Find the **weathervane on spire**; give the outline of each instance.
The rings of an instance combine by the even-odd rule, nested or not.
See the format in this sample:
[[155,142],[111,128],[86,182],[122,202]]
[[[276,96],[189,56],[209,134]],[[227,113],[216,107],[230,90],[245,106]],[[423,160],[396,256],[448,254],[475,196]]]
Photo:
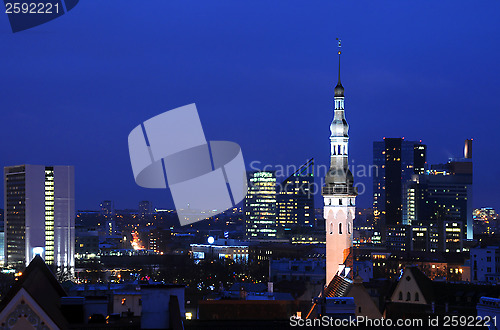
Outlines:
[[343,88],[341,84],[340,73],[340,66],[341,44],[341,39],[337,38],[336,39],[338,42],[338,53],[339,57],[338,59],[339,63],[338,74],[338,82],[337,86],[338,86],[342,87],[342,91],[341,93],[339,89],[338,91],[338,95],[340,96],[341,94],[343,97]]

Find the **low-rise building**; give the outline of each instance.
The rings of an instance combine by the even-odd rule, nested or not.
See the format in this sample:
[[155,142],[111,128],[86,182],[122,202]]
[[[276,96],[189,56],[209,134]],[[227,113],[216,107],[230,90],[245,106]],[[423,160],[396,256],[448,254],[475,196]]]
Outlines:
[[488,283],[496,283],[500,282],[500,248],[497,246],[490,246],[486,247],[478,247],[470,249],[471,267],[471,281],[477,283],[483,282]]
[[282,259],[277,260],[270,260],[270,278],[273,282],[277,282],[285,280],[290,281],[306,281],[312,283],[324,283],[325,279],[325,259],[317,260],[310,259],[308,260]]
[[75,259],[89,259],[96,258],[99,254],[99,245],[100,241],[98,232],[94,230],[87,230],[83,231],[77,231],[75,237]]
[[486,284],[481,285],[462,282],[433,281],[428,277],[417,267],[406,267],[397,282],[392,292],[390,299],[387,303],[385,309],[385,316],[392,319],[405,318],[421,318],[426,319],[431,316],[455,315],[472,316],[476,315],[476,305],[484,296],[494,297],[498,297],[500,293],[500,288],[494,285]]
[[249,254],[249,246],[231,239],[222,239],[214,240],[210,239],[208,244],[190,244],[192,257],[197,263],[201,260],[231,259],[239,263],[244,263],[248,262]]
[[481,297],[476,307],[477,311],[478,320],[481,320],[486,327],[490,330],[494,330],[499,329],[500,325],[497,325],[497,322],[500,318],[500,299],[498,298],[485,297]]

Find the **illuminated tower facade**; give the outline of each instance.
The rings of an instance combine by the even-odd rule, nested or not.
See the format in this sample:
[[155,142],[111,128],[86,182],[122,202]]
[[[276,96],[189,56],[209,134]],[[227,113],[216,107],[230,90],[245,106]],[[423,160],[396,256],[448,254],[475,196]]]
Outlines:
[[346,276],[352,276],[350,271],[352,267],[353,227],[353,222],[355,215],[355,200],[357,192],[353,185],[353,176],[348,167],[348,143],[349,139],[348,132],[349,127],[345,118],[344,105],[344,89],[341,83],[340,76],[340,57],[341,53],[339,49],[339,70],[338,83],[334,90],[334,117],[330,127],[330,146],[331,163],[330,168],[325,178],[325,184],[322,191],[324,199],[324,214],[326,233],[326,283],[328,284],[339,271]]

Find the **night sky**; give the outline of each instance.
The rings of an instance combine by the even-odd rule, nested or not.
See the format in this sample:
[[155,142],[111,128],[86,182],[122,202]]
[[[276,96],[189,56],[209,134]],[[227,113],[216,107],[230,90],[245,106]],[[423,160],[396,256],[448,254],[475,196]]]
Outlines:
[[[500,63],[500,2],[421,1],[165,1],[83,0],[69,13],[53,21],[26,31],[12,34],[6,14],[0,14],[0,110],[0,167],[26,163],[35,164],[74,165],[76,170],[76,205],[78,209],[97,209],[100,200],[113,199],[117,208],[135,208],[140,200],[151,200],[157,207],[173,207],[169,191],[144,189],[135,185],[128,155],[127,138],[130,131],[141,122],[165,111],[196,102],[207,140],[232,140],[240,145],[247,165],[254,161],[274,165],[299,165],[313,156],[318,164],[329,164],[329,127],[333,114],[333,89],[337,81],[337,36],[342,39],[342,82],[345,88],[347,119],[350,125],[350,161],[357,165],[369,165],[372,161],[372,142],[387,137],[404,137],[408,140],[419,140],[428,145],[428,163],[446,162],[450,156],[462,157],[464,139],[474,137],[474,207],[500,207],[499,177]],[[371,178],[354,178],[369,188],[358,199],[358,207],[371,206]]]

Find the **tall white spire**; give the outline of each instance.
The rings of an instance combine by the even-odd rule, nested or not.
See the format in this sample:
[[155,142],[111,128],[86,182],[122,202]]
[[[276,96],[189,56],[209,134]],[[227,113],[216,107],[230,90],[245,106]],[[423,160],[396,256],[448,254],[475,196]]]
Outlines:
[[325,184],[322,192],[324,199],[324,213],[326,233],[326,285],[331,281],[337,272],[344,270],[344,275],[352,278],[352,274],[346,274],[346,270],[352,269],[352,256],[353,222],[355,215],[355,198],[357,194],[356,190],[353,185],[353,176],[348,167],[348,145],[349,137],[348,133],[349,127],[345,117],[344,102],[344,88],[341,83],[340,74],[340,68],[341,44],[338,38],[338,43],[339,69],[338,82],[334,90],[334,110],[333,119],[330,126],[330,151],[331,161],[330,168],[325,178]]
[[333,193],[333,189],[336,193],[355,194],[353,186],[353,178],[348,166],[348,144],[349,138],[348,134],[349,126],[345,118],[344,105],[344,88],[341,83],[340,72],[341,43],[338,38],[338,43],[339,71],[338,82],[334,90],[334,115],[330,127],[331,134],[330,137],[330,150],[331,160],[330,169],[327,174],[325,180],[324,194],[331,190],[329,193]]

